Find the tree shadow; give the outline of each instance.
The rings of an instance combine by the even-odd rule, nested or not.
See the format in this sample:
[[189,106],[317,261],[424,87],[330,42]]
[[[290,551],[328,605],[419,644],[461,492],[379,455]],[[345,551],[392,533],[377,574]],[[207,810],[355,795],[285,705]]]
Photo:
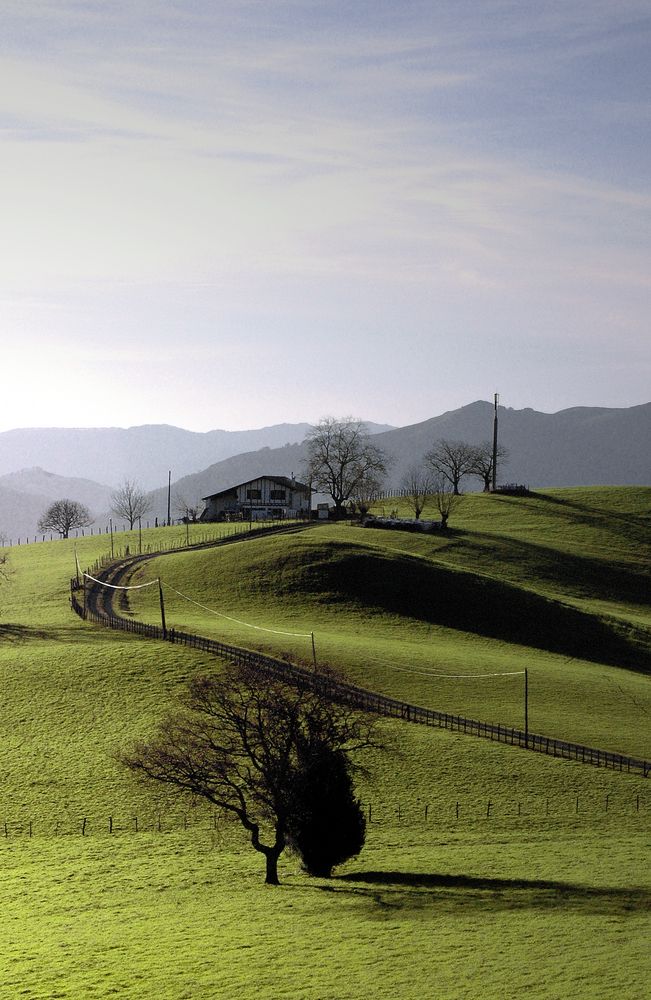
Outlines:
[[0,625],[0,642],[6,641],[11,642],[20,643],[32,640],[45,640],[53,638],[54,634],[52,630],[39,629],[20,624],[10,623],[4,623]]
[[326,558],[319,556],[299,569],[302,594],[316,594],[321,604],[347,602],[366,609],[372,605],[384,612],[405,616],[445,627],[581,659],[623,667],[642,673],[651,673],[651,649],[648,631],[641,627],[632,628],[614,618],[606,618],[542,595],[523,586],[486,574],[470,573],[440,561],[429,562],[418,558],[396,558],[387,553],[348,545],[331,549]]
[[570,909],[588,914],[627,915],[638,913],[648,913],[651,907],[651,890],[644,887],[595,887],[555,880],[521,879],[470,876],[461,874],[419,873],[392,871],[362,871],[336,876],[330,885],[320,887],[326,891],[347,892],[366,899],[381,909],[409,909],[430,907],[451,912],[463,909],[491,910],[550,909],[557,908]]
[[20,644],[39,641],[44,641],[67,644],[72,643],[96,643],[99,636],[107,636],[124,635],[124,633],[114,633],[109,630],[85,629],[80,627],[80,623],[74,619],[69,625],[64,625],[47,628],[39,628],[16,623],[0,623],[0,643],[5,642]]
[[[501,558],[519,568],[535,563],[536,577],[557,588],[560,594],[568,591],[580,597],[630,603],[645,608],[651,605],[651,577],[647,571],[615,564],[610,560],[567,553],[560,556],[558,550],[538,543],[500,537]],[[449,547],[453,553],[465,550],[471,552],[474,560],[484,565],[489,572],[494,563],[492,552],[493,536],[483,532],[460,532],[455,544]]]
[[[642,544],[648,545],[649,518],[637,514],[608,510],[586,504],[572,498],[555,496],[542,492],[534,491],[529,495],[536,500],[541,501],[557,508],[556,512],[564,516],[574,524],[593,526],[599,526],[616,534],[624,536],[629,539],[635,538]],[[507,497],[507,502],[512,500]]]

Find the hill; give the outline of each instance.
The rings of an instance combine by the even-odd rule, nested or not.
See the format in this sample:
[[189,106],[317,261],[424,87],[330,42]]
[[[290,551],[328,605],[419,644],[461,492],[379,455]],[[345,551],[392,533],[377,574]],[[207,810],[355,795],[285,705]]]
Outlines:
[[[645,779],[396,720],[380,725],[386,749],[368,751],[357,783],[368,820],[367,845],[333,880],[309,879],[289,853],[281,856],[281,889],[263,887],[259,860],[238,828],[199,802],[135,783],[118,761],[119,752],[152,732],[194,672],[219,670],[219,662],[195,650],[99,628],[72,615],[67,597],[76,554],[85,566],[110,551],[106,536],[11,548],[8,580],[0,585],[0,670],[7,695],[0,709],[2,768],[0,899],[7,933],[0,938],[0,959],[8,995],[145,998],[282,996],[347,1000],[376,996],[421,1000],[435,979],[442,996],[456,997],[470,967],[477,970],[486,1000],[519,993],[533,998],[638,996],[648,962],[649,907],[648,830],[651,803]],[[317,525],[291,537],[248,537],[245,543],[154,558],[138,573],[163,579],[170,625],[186,624],[230,641],[306,656],[306,636],[314,629],[319,664],[329,660],[366,685],[448,711],[522,723],[522,666],[530,667],[532,728],[649,756],[650,677],[625,661],[636,645],[649,652],[650,489],[638,487],[548,491],[532,498],[467,495],[447,537],[428,537],[339,525]],[[143,530],[143,547],[182,545],[219,526]],[[121,612],[155,621],[160,614],[157,588],[130,592]],[[138,546],[138,532],[116,533],[116,547]],[[196,601],[172,600],[169,584]],[[530,646],[524,618],[534,616]]]
[[[623,409],[589,408],[577,407],[549,415],[529,409],[519,410],[499,407],[499,441],[508,451],[508,457],[499,467],[499,482],[515,481],[528,484],[532,488],[592,485],[651,485],[651,408],[650,404]],[[417,424],[374,434],[374,441],[385,450],[391,461],[386,489],[399,489],[403,475],[411,465],[421,462],[424,454],[440,439],[461,440],[477,444],[493,439],[493,405],[484,401],[477,402]],[[174,492],[187,498],[199,498],[257,476],[272,473],[300,477],[306,458],[306,447],[300,443],[280,448],[266,448],[213,464],[199,473],[187,476],[174,484]],[[152,491],[153,512],[162,520],[166,516],[167,488]],[[477,490],[482,486],[477,479],[466,478],[461,485],[466,490]]]
[[38,466],[0,476],[0,531],[8,541],[28,538],[34,540],[38,520],[53,501],[66,498],[75,500],[85,505],[96,519],[99,527],[103,529],[111,503],[112,488],[87,479],[63,477],[46,471]]
[[[167,482],[169,469],[176,479],[238,454],[266,447],[277,447],[302,441],[309,427],[308,423],[290,424],[285,423],[253,430],[193,432],[169,425],[146,425],[126,428],[38,428],[16,429],[0,433],[0,475],[13,472],[31,466],[40,466],[64,477],[82,477],[110,484],[114,489],[126,479],[135,480],[145,489],[153,489]],[[388,425],[377,425],[377,430],[386,430]]]
[[[172,471],[172,518],[178,517],[178,497],[193,505],[202,497],[263,474],[302,477],[306,455],[303,439],[309,424],[281,425],[255,431],[194,433],[167,426],[146,426],[127,429],[56,429],[13,431],[0,434],[0,470],[19,462],[9,472],[24,468],[28,458],[63,477],[82,477],[116,485],[129,477],[151,492],[152,508],[146,520],[164,522],[167,516],[168,470]],[[499,441],[508,451],[508,457],[499,467],[498,481],[527,483],[532,489],[561,486],[651,484],[651,403],[623,409],[576,407],[553,414],[499,407]],[[442,438],[479,443],[492,440],[493,405],[479,401],[403,429],[369,425],[375,439],[391,459],[387,489],[399,488],[403,474]],[[42,506],[29,496],[21,500],[19,481],[12,485],[3,477],[0,481],[0,529],[8,538],[34,534]],[[90,505],[98,515],[98,527],[106,527],[108,504],[103,509]],[[466,478],[461,486],[469,492],[481,486],[477,479]],[[72,484],[60,484],[72,498]],[[4,488],[11,488],[11,495],[1,495]]]
[[[554,486],[651,484],[651,403],[627,408],[574,407],[550,414],[528,409],[517,410],[499,406],[499,441],[510,453],[499,469],[499,480],[527,483],[533,488]],[[397,460],[392,482],[398,484],[397,473],[441,438],[479,443],[492,440],[493,407],[490,403],[479,401],[411,427],[384,433],[378,440]]]
[[[494,722],[521,723],[521,689],[512,679],[473,685],[472,675],[529,668],[536,676],[536,724],[547,736],[573,732],[575,741],[623,751],[618,735],[636,718],[636,751],[651,754],[640,706],[650,696],[648,676],[651,672],[651,584],[650,487],[556,490],[524,499],[477,494],[464,497],[450,533],[432,536],[332,524],[289,538],[261,539],[254,545],[157,558],[141,568],[135,582],[159,576],[170,585],[168,619],[177,627],[247,645],[286,649],[305,658],[305,639],[274,639],[274,631],[316,635],[319,657],[345,671],[355,682],[421,704]],[[158,620],[157,594],[146,590],[130,596],[130,611],[149,620]],[[626,699],[614,710],[610,685],[614,666],[636,690],[637,708]],[[221,614],[256,625],[254,630],[221,619]],[[176,592],[216,612],[198,610]],[[458,674],[469,676],[465,683],[454,677]]]

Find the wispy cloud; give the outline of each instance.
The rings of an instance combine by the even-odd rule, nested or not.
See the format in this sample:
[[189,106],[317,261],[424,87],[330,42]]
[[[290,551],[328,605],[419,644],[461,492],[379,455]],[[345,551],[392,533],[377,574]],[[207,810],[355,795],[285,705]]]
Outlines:
[[[73,302],[74,321],[106,332],[108,302],[120,332],[155,324],[162,342],[175,336],[185,304],[173,321],[153,304],[154,295],[192,299],[194,290],[209,289],[191,313],[197,339],[208,337],[213,321],[246,339],[252,323],[321,328],[336,310],[343,326],[381,327],[406,314],[418,341],[434,311],[441,326],[474,312],[479,337],[492,335],[492,315],[521,331],[526,315],[535,317],[521,336],[539,337],[543,320],[567,324],[566,336],[584,340],[607,328],[606,315],[633,339],[645,326],[651,204],[643,128],[648,128],[648,61],[641,56],[650,23],[647,0],[583,0],[525,5],[508,0],[347,4],[301,0],[175,3],[159,0],[119,4],[7,0],[0,46],[0,195],[4,246],[1,301]],[[10,311],[16,327],[64,331],[65,323],[41,323],[25,304]]]

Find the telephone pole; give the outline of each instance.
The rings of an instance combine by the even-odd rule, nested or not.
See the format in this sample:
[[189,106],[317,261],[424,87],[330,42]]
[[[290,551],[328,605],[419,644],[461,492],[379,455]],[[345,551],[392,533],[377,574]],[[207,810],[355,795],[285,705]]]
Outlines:
[[499,393],[494,393],[494,412],[493,435],[492,475],[492,491],[495,492],[497,479],[497,464],[498,442],[498,415]]

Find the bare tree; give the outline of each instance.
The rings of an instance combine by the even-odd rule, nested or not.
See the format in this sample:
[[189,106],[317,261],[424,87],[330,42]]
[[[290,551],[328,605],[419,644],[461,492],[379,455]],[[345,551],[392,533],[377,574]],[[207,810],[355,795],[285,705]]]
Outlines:
[[460,494],[454,492],[449,481],[441,475],[434,484],[431,497],[434,504],[441,517],[441,529],[446,530],[448,526],[448,521],[451,514],[462,498]]
[[[484,483],[483,492],[490,492],[492,483],[493,473],[493,445],[489,442],[484,442],[483,444],[475,447],[475,457],[468,474],[478,477]],[[508,457],[508,450],[498,444],[497,451],[497,459],[504,459]]]
[[419,520],[422,512],[430,498],[432,493],[434,482],[432,474],[423,465],[412,465],[402,477],[402,488],[405,493],[405,498],[409,507],[413,510],[415,519]]
[[373,473],[362,478],[358,483],[350,498],[350,507],[353,514],[357,511],[362,518],[367,514],[376,498],[382,483],[376,475]]
[[458,495],[460,482],[463,477],[471,472],[475,461],[476,447],[462,441],[451,441],[442,439],[425,455],[425,460],[429,465],[435,475],[442,476],[451,484],[453,494]]
[[72,529],[86,527],[93,523],[93,518],[87,507],[79,502],[68,499],[61,499],[51,504],[38,521],[38,531],[44,533],[50,531],[56,531],[64,538],[68,538]]
[[184,496],[177,494],[174,498],[175,510],[180,514],[184,521],[194,523],[198,521],[201,510],[202,503],[200,499],[196,498],[189,500]]
[[111,510],[116,514],[129,522],[129,528],[133,529],[135,522],[142,518],[151,508],[151,500],[135,481],[126,480],[111,496]]
[[[8,555],[4,552],[0,554],[0,582],[7,582],[9,577],[8,562]],[[6,543],[6,536],[0,533],[0,546],[4,547]]]
[[228,815],[236,817],[247,832],[254,849],[265,856],[267,884],[278,884],[278,859],[291,838],[292,821],[302,809],[294,796],[307,754],[317,745],[346,753],[370,744],[371,729],[366,717],[335,704],[308,687],[291,686],[253,669],[228,665],[219,677],[196,677],[191,681],[181,709],[164,720],[157,735],[150,743],[141,743],[121,758],[125,765],[141,776],[206,799]]
[[337,419],[333,417],[326,417],[310,429],[306,437],[308,451],[307,475],[314,491],[328,493],[334,502],[336,513],[341,515],[345,502],[362,496],[366,497],[379,490],[387,470],[388,461],[384,452],[373,443],[364,423],[354,418]]

